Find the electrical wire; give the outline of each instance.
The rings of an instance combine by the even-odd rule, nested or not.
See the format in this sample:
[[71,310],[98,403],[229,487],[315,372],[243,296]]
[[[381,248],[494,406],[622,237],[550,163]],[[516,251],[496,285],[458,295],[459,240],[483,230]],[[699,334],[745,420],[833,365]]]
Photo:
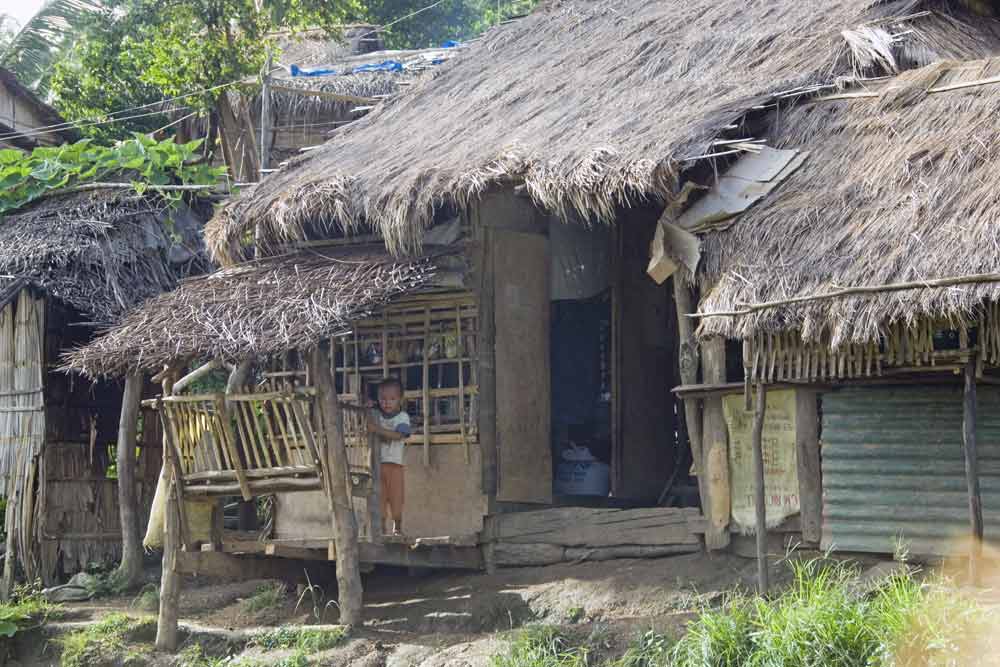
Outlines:
[[118,118],[112,117],[122,114],[140,110],[203,94],[242,83],[252,82],[254,78],[244,78],[157,101],[119,110],[102,115],[36,128],[29,132],[0,134],[0,140],[8,140],[58,132],[70,129],[133,119],[139,117],[167,113],[174,110],[185,110],[191,108],[186,106],[158,110],[150,113]]
[[[161,110],[149,113],[117,118],[110,118],[115,115],[136,111],[206,93],[242,83],[252,82],[255,78],[248,77],[241,79],[217,85],[159,101],[120,110],[103,115],[36,128],[29,132],[0,134],[0,140],[10,140],[60,132],[64,130],[101,125],[147,116],[165,113],[171,110]],[[360,38],[364,38],[379,32],[442,4],[446,0],[436,0],[435,2],[392,21],[376,29],[363,34]],[[185,110],[191,107],[178,107],[178,110]],[[276,66],[271,72],[283,69]]]

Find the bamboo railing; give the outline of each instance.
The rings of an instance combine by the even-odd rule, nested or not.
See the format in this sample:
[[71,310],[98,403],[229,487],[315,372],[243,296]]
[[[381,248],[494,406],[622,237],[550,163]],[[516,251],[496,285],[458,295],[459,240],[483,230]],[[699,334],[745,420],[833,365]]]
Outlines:
[[[175,475],[182,480],[183,493],[187,496],[225,496],[240,495],[246,500],[265,494],[294,491],[326,490],[327,443],[314,406],[315,390],[300,387],[283,391],[231,394],[201,394],[168,396],[152,401],[158,408],[166,433]],[[377,476],[377,447],[373,447],[366,429],[366,409],[343,404],[343,429],[350,467],[351,482],[355,495],[366,496],[378,490],[373,481]]]

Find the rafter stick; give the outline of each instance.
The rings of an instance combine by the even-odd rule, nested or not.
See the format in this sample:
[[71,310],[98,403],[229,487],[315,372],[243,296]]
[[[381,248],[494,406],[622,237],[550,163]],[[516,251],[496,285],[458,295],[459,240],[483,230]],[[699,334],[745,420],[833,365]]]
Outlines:
[[736,317],[787,305],[826,300],[861,294],[873,294],[920,289],[927,289],[969,284],[992,283],[1000,282],[1000,273],[986,273],[919,281],[915,281],[876,286],[861,286],[845,288],[822,294],[809,295],[747,305],[741,310],[689,314],[688,317],[695,318],[722,317]]

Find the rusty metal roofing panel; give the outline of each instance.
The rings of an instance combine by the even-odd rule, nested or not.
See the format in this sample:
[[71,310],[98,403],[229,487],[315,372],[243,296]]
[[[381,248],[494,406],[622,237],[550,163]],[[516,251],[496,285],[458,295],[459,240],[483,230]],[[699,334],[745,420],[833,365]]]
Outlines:
[[[900,544],[914,555],[941,555],[958,553],[970,530],[962,445],[962,392],[960,387],[928,386],[893,386],[844,389],[822,395],[822,454],[824,522],[823,547],[843,551],[893,553]],[[986,539],[1000,540],[1000,392],[997,387],[978,387],[978,446]]]

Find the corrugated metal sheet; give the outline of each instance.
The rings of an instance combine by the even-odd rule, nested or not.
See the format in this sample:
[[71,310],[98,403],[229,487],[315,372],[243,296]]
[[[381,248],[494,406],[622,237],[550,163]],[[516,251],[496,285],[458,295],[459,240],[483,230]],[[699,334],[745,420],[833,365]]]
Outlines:
[[[941,555],[958,553],[970,530],[962,441],[962,391],[959,387],[902,386],[898,387],[852,388],[824,394],[822,401],[822,459],[824,510],[824,547],[844,551],[892,553],[901,540],[912,554]],[[1000,540],[1000,392],[996,387],[978,387],[978,445],[986,540]]]

